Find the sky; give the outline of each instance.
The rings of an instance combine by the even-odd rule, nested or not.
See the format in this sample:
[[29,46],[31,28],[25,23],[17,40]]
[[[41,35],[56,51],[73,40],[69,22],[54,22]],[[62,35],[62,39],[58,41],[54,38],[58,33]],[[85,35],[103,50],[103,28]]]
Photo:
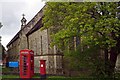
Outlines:
[[42,9],[45,4],[46,3],[41,0],[0,0],[0,22],[1,22],[3,26],[0,30],[0,36],[2,36],[1,42],[6,48],[6,46],[15,35],[20,29],[21,28],[21,24],[22,14],[25,14],[25,18],[27,19],[27,23],[28,22]]

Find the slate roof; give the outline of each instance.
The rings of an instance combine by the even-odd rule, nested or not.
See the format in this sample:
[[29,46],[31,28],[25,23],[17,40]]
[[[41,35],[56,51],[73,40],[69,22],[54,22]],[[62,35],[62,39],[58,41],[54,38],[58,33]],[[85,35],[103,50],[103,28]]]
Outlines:
[[38,30],[43,26],[42,22],[42,18],[40,18],[40,19],[36,24],[26,35],[27,36],[28,36]]

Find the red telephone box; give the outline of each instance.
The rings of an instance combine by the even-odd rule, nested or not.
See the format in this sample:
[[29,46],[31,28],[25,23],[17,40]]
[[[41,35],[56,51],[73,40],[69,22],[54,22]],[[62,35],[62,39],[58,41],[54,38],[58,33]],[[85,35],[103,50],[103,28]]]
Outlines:
[[46,78],[46,66],[45,61],[47,60],[40,60],[40,72],[41,78]]
[[26,50],[21,50],[20,53],[20,78],[31,78],[34,74],[34,52],[32,50],[24,49]]

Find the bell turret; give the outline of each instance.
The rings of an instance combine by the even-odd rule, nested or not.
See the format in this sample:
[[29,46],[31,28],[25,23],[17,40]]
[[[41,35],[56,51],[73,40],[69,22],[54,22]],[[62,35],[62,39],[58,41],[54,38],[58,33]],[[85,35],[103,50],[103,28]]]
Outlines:
[[22,15],[23,17],[21,21],[21,29],[25,27],[27,21],[24,16],[26,16],[24,14]]

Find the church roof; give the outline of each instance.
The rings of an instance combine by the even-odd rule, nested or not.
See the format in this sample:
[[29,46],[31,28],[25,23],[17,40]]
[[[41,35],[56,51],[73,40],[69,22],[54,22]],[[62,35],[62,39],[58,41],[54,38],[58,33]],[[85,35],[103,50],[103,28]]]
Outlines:
[[38,30],[43,26],[42,22],[42,18],[40,18],[40,19],[35,25],[26,35],[27,36],[28,36],[34,32]]
[[19,34],[20,30],[12,39],[7,45],[7,47],[13,42],[19,38]]

